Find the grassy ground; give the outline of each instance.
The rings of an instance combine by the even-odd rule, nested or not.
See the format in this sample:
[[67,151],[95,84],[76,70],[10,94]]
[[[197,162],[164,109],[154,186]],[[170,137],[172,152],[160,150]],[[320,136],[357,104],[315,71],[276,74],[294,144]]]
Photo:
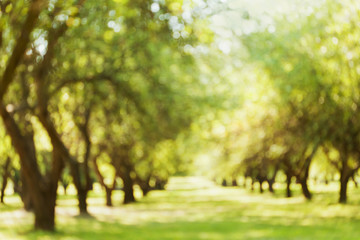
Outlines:
[[349,194],[350,200],[348,205],[341,205],[336,203],[337,199],[336,186],[312,188],[316,193],[313,201],[309,202],[305,201],[297,188],[294,198],[289,199],[283,198],[284,192],[280,189],[274,196],[268,193],[262,195],[258,193],[252,193],[247,190],[229,187],[225,188],[215,186],[210,182],[201,178],[172,178],[167,191],[154,191],[147,197],[134,204],[124,206],[120,206],[121,193],[116,193],[113,200],[117,206],[112,208],[104,207],[104,198],[98,194],[92,194],[89,199],[91,217],[83,217],[77,216],[76,201],[74,196],[59,196],[57,211],[57,232],[53,234],[31,231],[33,215],[23,211],[18,197],[10,196],[6,198],[7,205],[0,205],[0,239],[36,239],[40,240],[61,239],[65,240],[94,239],[156,240],[193,239],[225,240],[234,239],[333,239],[359,239],[360,233],[360,191],[350,187]]

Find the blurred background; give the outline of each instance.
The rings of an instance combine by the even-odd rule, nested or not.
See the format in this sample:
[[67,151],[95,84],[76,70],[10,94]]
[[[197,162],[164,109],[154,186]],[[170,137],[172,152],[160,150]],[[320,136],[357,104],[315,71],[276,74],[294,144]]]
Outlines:
[[[340,239],[355,239],[358,233],[360,193],[357,189],[360,164],[360,115],[357,108],[360,103],[360,64],[360,3],[354,0],[335,1],[235,0],[103,0],[2,0],[0,4],[0,116],[0,176],[1,198],[0,236],[4,239],[181,239],[311,239]],[[335,226],[340,228],[337,233],[331,233]]]

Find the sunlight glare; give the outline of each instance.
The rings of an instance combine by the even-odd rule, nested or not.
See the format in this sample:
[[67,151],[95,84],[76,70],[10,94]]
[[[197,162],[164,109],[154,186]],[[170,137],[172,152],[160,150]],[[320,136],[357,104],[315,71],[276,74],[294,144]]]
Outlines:
[[151,6],[151,11],[155,13],[159,11],[160,10],[160,6],[159,3],[155,2],[156,3],[152,3]]

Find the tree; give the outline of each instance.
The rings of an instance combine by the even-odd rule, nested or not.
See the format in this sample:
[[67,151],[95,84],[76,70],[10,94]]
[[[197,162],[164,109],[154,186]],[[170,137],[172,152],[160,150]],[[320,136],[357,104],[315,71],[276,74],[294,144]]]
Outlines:
[[[5,106],[4,98],[10,85],[14,81],[16,70],[20,64],[24,54],[30,41],[30,35],[34,28],[41,12],[45,6],[45,1],[35,0],[30,2],[25,20],[24,19],[18,37],[7,62],[1,78],[0,97],[0,113],[7,131],[11,138],[13,145],[20,157],[22,171],[24,172],[24,177],[31,188],[30,196],[34,205],[35,221],[35,229],[54,230],[54,213],[57,184],[63,165],[61,159],[53,155],[53,166],[49,175],[42,175],[37,164],[37,160],[32,130],[22,131],[19,123],[17,123],[14,117],[11,113],[10,105]],[[9,13],[6,20],[9,27],[11,27],[11,16],[17,9],[13,12]],[[25,119],[20,119],[28,127],[32,126]],[[26,105],[28,99],[22,99]],[[22,89],[25,95],[26,89]],[[18,30],[15,25],[14,31]]]
[[[289,116],[284,116],[291,122],[297,122],[296,127],[290,134],[302,143],[297,149],[290,148],[296,152],[297,157],[289,157],[302,159],[304,165],[298,162],[295,166],[306,170],[296,178],[301,182],[309,176],[308,171],[311,160],[319,146],[324,145],[336,149],[339,153],[337,159],[330,159],[340,172],[340,202],[346,202],[346,189],[348,180],[358,169],[358,154],[356,148],[358,137],[357,115],[354,111],[357,105],[358,93],[352,90],[358,86],[357,74],[350,66],[354,64],[353,52],[343,49],[353,49],[357,51],[352,37],[358,33],[343,25],[342,16],[347,13],[344,7],[352,3],[349,1],[345,3],[333,2],[327,2],[322,6],[327,11],[320,11],[320,14],[312,14],[296,22],[296,26],[290,22],[279,21],[276,25],[276,32],[260,31],[242,37],[243,42],[249,51],[250,59],[254,60],[264,68],[266,73],[272,78],[274,86],[282,100],[280,107],[289,109]],[[349,22],[350,27],[358,18],[358,14],[351,14]],[[306,134],[298,134],[298,130]]]

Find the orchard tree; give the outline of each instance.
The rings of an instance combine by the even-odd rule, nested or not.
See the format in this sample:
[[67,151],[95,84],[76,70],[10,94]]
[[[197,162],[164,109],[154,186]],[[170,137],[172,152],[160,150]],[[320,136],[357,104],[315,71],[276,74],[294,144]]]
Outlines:
[[[357,73],[354,67],[356,63],[355,53],[359,51],[354,39],[358,32],[355,28],[351,27],[358,18],[358,14],[354,13],[349,15],[345,6],[350,6],[352,1],[345,2],[325,2],[322,7],[324,11],[320,9],[296,22],[278,21],[276,25],[276,31],[260,30],[242,38],[244,44],[247,48],[250,59],[256,62],[273,81],[273,85],[281,99],[279,108],[288,109],[288,116],[282,116],[283,120],[287,121],[294,126],[289,133],[295,144],[289,148],[292,153],[288,158],[288,162],[294,161],[294,168],[307,170],[301,174],[297,174],[298,181],[307,178],[311,161],[317,149],[322,145],[330,151],[335,148],[338,154],[330,156],[330,161],[340,172],[340,195],[339,202],[346,202],[346,194],[347,184],[349,180],[359,168],[359,158],[357,150],[359,135],[356,110],[358,103],[358,92],[353,90],[358,88]],[[344,20],[344,15],[349,16],[348,20]],[[302,159],[303,164],[295,159]],[[286,169],[290,169],[289,164]]]

